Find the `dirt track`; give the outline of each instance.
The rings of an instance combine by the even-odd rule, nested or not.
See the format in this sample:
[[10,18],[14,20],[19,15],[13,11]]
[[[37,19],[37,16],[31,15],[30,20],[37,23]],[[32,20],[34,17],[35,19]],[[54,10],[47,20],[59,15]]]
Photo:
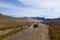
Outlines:
[[44,24],[40,23],[39,26],[40,27],[34,28],[31,27],[21,32],[17,33],[18,34],[11,36],[13,37],[11,37],[6,40],[50,40],[49,37],[49,29],[48,28],[50,27]]

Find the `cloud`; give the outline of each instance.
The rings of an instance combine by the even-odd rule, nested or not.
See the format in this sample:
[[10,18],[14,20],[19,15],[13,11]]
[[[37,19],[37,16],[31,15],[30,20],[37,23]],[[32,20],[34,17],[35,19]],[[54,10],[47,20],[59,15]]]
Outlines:
[[[59,12],[60,8],[60,0],[18,0],[21,2],[27,5],[34,6],[34,8],[38,8],[38,10],[34,9],[38,12],[36,13],[37,12],[33,11],[34,12],[39,15],[38,16],[40,15],[38,14],[42,15],[46,15],[48,17],[60,17],[59,14],[60,16],[60,10]],[[39,9],[40,9],[40,10],[39,11]]]
[[[39,16],[44,14],[41,14],[40,13],[44,12],[42,10],[34,8],[26,8],[14,5],[7,3],[2,3],[4,2],[1,3],[0,1],[0,8],[3,8],[4,10],[4,13],[3,14],[14,16],[19,17],[24,16],[28,16],[30,17]],[[40,15],[37,15],[39,14],[40,14]],[[4,8],[5,8],[6,9],[4,9]],[[13,14],[12,15],[12,13],[13,13]]]
[[[15,16],[15,17],[23,17],[23,16],[28,16],[28,17],[36,17],[36,16],[39,16],[39,17],[49,17],[49,18],[60,17],[60,0],[17,0],[22,3],[21,5],[24,4],[24,5],[27,5],[28,7],[23,7],[19,5],[19,6],[8,3],[5,3],[5,2],[0,2],[0,8],[6,8],[6,10],[4,11],[4,13],[11,16]],[[29,6],[30,6],[30,7]],[[2,11],[3,11],[3,10]]]
[[19,1],[28,5],[32,5],[35,6],[40,7],[40,6],[48,8],[52,7],[56,8],[60,8],[60,0],[19,0]]

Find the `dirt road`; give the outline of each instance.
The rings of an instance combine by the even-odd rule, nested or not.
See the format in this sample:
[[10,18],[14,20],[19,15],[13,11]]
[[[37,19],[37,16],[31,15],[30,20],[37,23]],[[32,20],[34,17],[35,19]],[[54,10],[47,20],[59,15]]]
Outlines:
[[6,40],[50,40],[49,37],[49,29],[48,28],[50,27],[44,24],[40,23],[39,26],[40,27],[34,28],[31,27],[21,32],[17,33],[18,34],[11,36],[13,37],[11,37]]

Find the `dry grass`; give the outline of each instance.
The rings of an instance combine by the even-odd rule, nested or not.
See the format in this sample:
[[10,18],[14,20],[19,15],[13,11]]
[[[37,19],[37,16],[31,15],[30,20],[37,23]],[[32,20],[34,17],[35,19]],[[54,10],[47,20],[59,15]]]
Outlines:
[[0,30],[3,30],[12,28],[24,26],[29,25],[33,22],[29,20],[25,20],[21,19],[23,20],[14,18],[7,16],[3,16],[5,15],[0,14]]
[[0,40],[4,40],[3,39],[8,37],[9,36],[13,35],[14,34],[27,28],[31,26],[30,25],[34,22],[33,21],[21,19],[18,19],[6,16],[0,14]]
[[[18,20],[14,22],[14,21],[7,21],[7,22],[5,21],[6,23],[1,22],[2,24],[0,24],[0,25],[3,25],[3,26],[0,26],[0,31],[4,31],[2,33],[4,33],[5,32],[5,34],[0,35],[0,39],[3,40],[4,38],[7,38],[9,36],[18,32],[21,31],[31,26],[30,26],[33,23],[33,21],[29,21],[29,20]],[[7,33],[5,30],[9,30]],[[11,29],[11,30],[10,29]]]
[[0,24],[0,30],[11,29],[12,28],[16,28],[24,26],[28,25],[26,26],[30,26],[30,24],[34,22],[27,20],[18,20],[16,21],[3,21],[5,22],[1,21]]
[[49,30],[50,28],[50,32],[51,40],[60,40],[60,21],[44,21],[44,23],[50,26]]

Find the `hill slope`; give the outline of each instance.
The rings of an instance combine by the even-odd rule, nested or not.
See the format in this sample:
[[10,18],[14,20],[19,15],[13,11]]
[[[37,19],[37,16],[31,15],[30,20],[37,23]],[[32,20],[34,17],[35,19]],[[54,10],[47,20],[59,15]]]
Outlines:
[[15,18],[8,16],[0,14],[0,40],[4,40],[3,39],[8,37],[14,34],[27,28],[34,22],[30,20],[21,19]]
[[52,20],[48,21],[44,21],[44,23],[50,26],[50,28],[49,26],[50,32],[51,40],[60,40],[60,20],[56,21],[57,20]]
[[4,15],[0,14],[0,30],[4,29],[2,30],[7,29],[8,29],[16,27],[21,27],[26,25],[30,25],[32,22],[33,24],[33,22],[29,20],[19,19],[11,17]]

